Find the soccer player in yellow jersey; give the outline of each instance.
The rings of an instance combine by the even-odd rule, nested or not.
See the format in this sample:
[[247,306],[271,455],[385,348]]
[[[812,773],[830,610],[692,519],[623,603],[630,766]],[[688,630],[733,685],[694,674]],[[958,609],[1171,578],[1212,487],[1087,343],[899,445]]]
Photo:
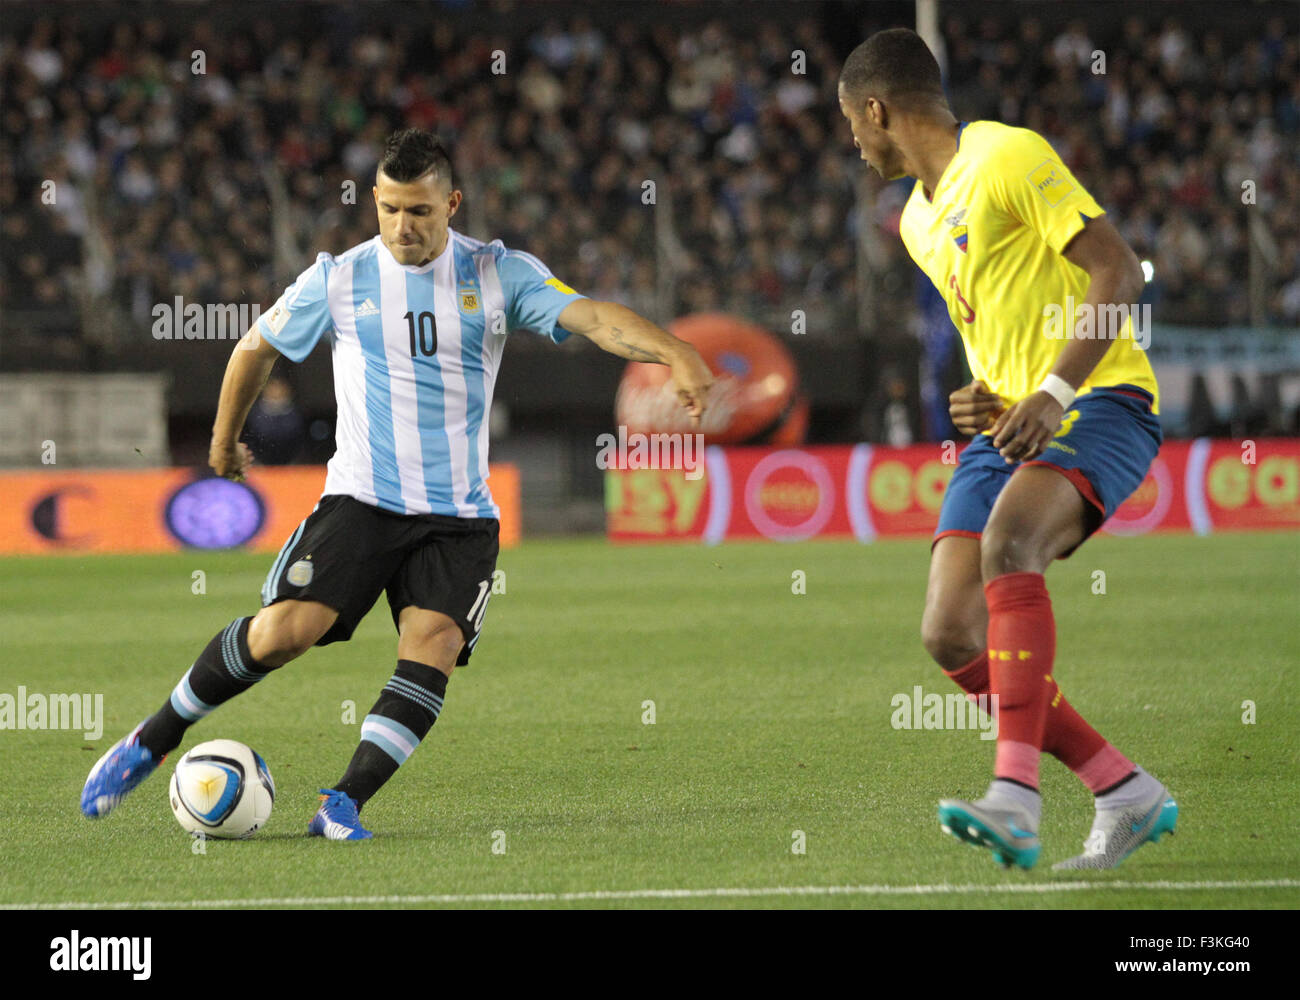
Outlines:
[[906,28],[877,32],[850,54],[839,78],[839,102],[863,159],[885,179],[917,178],[899,226],[907,251],[945,297],[975,380],[950,396],[950,412],[958,428],[971,435],[945,496],[932,553],[922,635],[927,650],[953,680],[969,693],[996,695],[998,738],[994,778],[985,797],[973,802],[945,798],[938,807],[941,829],[963,841],[991,849],[999,864],[1031,868],[1039,856],[1039,757],[1046,751],[1065,763],[1095,795],[1096,815],[1083,852],[1055,868],[1114,868],[1141,845],[1174,830],[1178,808],[1163,785],[1098,734],[1069,704],[1055,681],[1055,624],[1043,574],[1053,559],[1071,554],[1142,482],[1161,442],[1157,384],[1131,324],[1144,279],[1136,257],[1101,209],[1040,135],[991,121],[958,122],[948,107],[937,62],[921,38]]

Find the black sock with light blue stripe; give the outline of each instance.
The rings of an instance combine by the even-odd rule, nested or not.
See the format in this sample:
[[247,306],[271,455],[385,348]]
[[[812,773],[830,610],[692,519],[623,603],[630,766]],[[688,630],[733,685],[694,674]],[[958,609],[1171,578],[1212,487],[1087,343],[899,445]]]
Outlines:
[[343,777],[333,788],[347,794],[361,807],[404,763],[435,722],[443,705],[448,677],[434,667],[408,660],[399,660],[395,672],[362,724],[361,741]]
[[226,701],[250,687],[273,670],[252,658],[247,639],[250,617],[243,617],[234,621],[214,637],[176,686],[167,702],[146,721],[137,739],[158,759],[179,745],[187,728]]

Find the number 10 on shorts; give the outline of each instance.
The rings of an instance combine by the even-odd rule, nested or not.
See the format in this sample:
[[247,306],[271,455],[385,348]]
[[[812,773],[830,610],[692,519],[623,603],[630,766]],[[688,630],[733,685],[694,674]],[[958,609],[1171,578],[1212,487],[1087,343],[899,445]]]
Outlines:
[[468,620],[472,623],[476,635],[481,629],[491,588],[491,579],[482,581],[478,584],[479,592],[467,615]]

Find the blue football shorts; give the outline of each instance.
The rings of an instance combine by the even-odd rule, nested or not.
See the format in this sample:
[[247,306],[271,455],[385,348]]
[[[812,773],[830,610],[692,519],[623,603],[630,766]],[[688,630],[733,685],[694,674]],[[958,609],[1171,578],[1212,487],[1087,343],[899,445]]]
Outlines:
[[1064,416],[1059,430],[1040,456],[1028,462],[1007,464],[992,443],[992,435],[981,433],[961,452],[956,469],[945,493],[934,541],[946,536],[980,538],[996,499],[1015,471],[1023,465],[1045,465],[1057,469],[1076,487],[1087,502],[1089,513],[1085,537],[1092,534],[1143,482],[1163,440],[1158,418],[1151,412],[1152,396],[1146,390],[1127,384],[1093,390],[1077,399]]

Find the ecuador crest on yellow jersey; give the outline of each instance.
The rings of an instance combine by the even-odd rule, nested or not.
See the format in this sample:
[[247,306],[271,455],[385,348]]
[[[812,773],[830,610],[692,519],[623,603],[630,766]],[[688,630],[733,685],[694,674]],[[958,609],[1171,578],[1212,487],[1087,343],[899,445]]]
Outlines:
[[[966,123],[959,134],[957,151],[928,200],[918,180],[901,215],[900,232],[908,252],[942,294],[963,341],[972,374],[1012,404],[1035,391],[1069,341],[1062,331],[1072,335],[1074,305],[1085,301],[1090,277],[1061,254],[1089,220],[1105,213],[1068,170],[1045,139],[1033,131],[988,121]],[[1147,390],[1158,400],[1157,382],[1146,355],[1134,338],[1131,316],[1103,358],[1078,391],[1080,395],[1098,387],[1129,383]]]

